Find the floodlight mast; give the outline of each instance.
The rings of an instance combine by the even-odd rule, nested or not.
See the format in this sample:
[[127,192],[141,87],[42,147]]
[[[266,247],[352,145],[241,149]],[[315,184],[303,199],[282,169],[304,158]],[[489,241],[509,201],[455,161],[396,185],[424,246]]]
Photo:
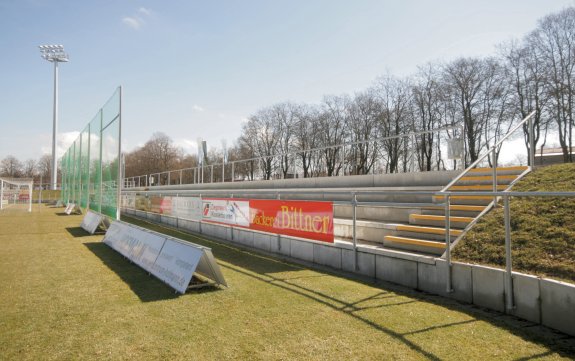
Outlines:
[[58,62],[69,62],[68,54],[65,53],[63,45],[41,45],[39,48],[41,53],[41,57],[46,60],[54,63],[54,92],[53,115],[52,153],[52,166],[51,187],[52,191],[57,189],[57,170],[56,147],[58,124]]

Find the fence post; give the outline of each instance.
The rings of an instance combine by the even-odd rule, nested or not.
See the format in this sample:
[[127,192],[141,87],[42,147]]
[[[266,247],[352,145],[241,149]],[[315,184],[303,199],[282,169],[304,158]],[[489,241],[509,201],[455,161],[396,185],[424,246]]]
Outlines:
[[452,280],[452,274],[451,270],[452,266],[451,262],[450,239],[451,241],[450,226],[450,195],[446,194],[444,197],[445,205],[445,242],[446,246],[445,250],[447,267],[446,266],[447,271],[446,284],[446,293],[453,293]]
[[506,302],[506,307],[508,311],[514,309],[513,281],[512,276],[512,265],[511,242],[510,213],[509,202],[509,196],[504,194],[504,212],[505,234],[505,241],[506,263],[505,286],[506,290],[505,294]]

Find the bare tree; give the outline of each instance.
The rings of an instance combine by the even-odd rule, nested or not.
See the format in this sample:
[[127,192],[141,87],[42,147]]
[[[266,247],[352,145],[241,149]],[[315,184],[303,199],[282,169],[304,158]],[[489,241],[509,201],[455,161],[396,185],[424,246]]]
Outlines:
[[352,149],[352,161],[354,165],[354,174],[368,174],[374,164],[377,154],[378,148],[377,144],[374,140],[377,136],[378,121],[380,116],[380,105],[372,89],[368,91],[357,93],[352,101],[348,104],[348,124],[349,134],[351,142],[355,143]]
[[267,180],[272,178],[273,172],[275,167],[274,156],[278,149],[278,144],[281,138],[280,131],[275,125],[273,111],[269,108],[265,108],[260,110],[248,120],[243,129],[242,134],[243,143],[253,149],[256,157],[261,157],[260,163],[262,167],[263,174],[263,178]]
[[[379,136],[386,138],[381,142],[387,158],[386,171],[392,173],[399,171],[400,160],[402,156],[408,157],[409,153],[407,148],[409,139],[401,137],[394,137],[411,131],[410,123],[411,115],[411,89],[408,81],[399,79],[391,76],[386,76],[378,79],[373,91],[379,103],[378,118]],[[404,172],[407,165],[407,158],[403,158]]]
[[312,170],[312,166],[317,164],[318,152],[310,151],[310,150],[318,147],[320,143],[320,132],[324,131],[320,127],[320,118],[322,115],[317,107],[309,105],[300,105],[295,113],[296,122],[293,126],[294,136],[294,146],[297,150],[297,156],[301,161],[304,179],[313,175]]
[[343,171],[342,155],[343,149],[340,147],[330,147],[330,146],[342,144],[349,135],[346,125],[349,125],[348,114],[348,109],[347,105],[350,101],[348,97],[344,96],[325,96],[321,105],[321,112],[318,116],[318,131],[319,145],[324,148],[322,152],[328,176],[338,175],[340,171]]
[[23,167],[21,162],[15,157],[11,155],[6,156],[0,163],[0,175],[7,177],[13,177],[13,178],[22,176],[22,171]]
[[549,97],[548,109],[556,124],[559,137],[559,142],[562,149],[565,163],[573,161],[571,150],[573,146],[573,129],[575,125],[574,119],[575,85],[575,8],[571,7],[557,13],[546,16],[540,22],[537,29],[529,35],[529,44],[533,46],[538,55],[538,59],[542,62],[547,71],[546,84]]
[[[440,127],[443,114],[441,87],[439,76],[441,76],[436,65],[428,64],[419,68],[414,80],[412,89],[413,115],[413,129],[419,131],[428,131]],[[420,171],[428,171],[432,170],[434,162],[433,161],[434,151],[439,141],[439,134],[435,133],[426,133],[416,137],[416,150],[418,166]]]
[[[507,74],[509,81],[512,85],[513,93],[513,97],[510,104],[517,114],[523,119],[534,110],[533,125],[534,132],[533,136],[534,146],[538,143],[541,137],[541,133],[542,129],[547,129],[548,121],[544,119],[544,111],[548,99],[545,87],[545,69],[534,46],[530,44],[529,38],[526,38],[524,45],[514,41],[502,45],[501,50],[503,57],[504,65],[507,69]],[[523,127],[524,139],[526,147],[529,151],[530,143],[530,135],[527,123]]]

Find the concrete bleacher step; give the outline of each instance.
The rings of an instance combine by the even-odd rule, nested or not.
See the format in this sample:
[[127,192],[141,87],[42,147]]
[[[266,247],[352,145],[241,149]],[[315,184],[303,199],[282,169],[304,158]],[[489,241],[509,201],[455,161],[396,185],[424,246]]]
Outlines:
[[[448,191],[471,191],[469,192],[478,191],[492,191],[493,189],[493,185],[479,185],[473,184],[475,185],[455,185],[450,187]],[[508,186],[508,185],[497,184],[497,191],[501,191],[505,190]]]
[[384,237],[384,245],[387,247],[421,252],[436,255],[443,255],[446,246],[444,241],[437,241],[427,240],[397,236],[388,235]]
[[[444,238],[445,236],[445,228],[435,227],[424,226],[410,225],[396,225],[396,230],[398,231],[416,233],[431,234],[438,235]],[[462,234],[462,231],[457,229],[450,229],[450,236],[458,236]]]
[[[460,195],[455,196],[450,196],[450,204],[465,205],[485,206],[493,201],[493,197],[487,196]],[[433,196],[433,201],[439,203],[444,202],[445,197],[440,195],[436,195],[438,196]]]
[[[526,171],[529,168],[526,166],[514,166],[510,167],[500,167],[496,168],[497,175],[519,175]],[[486,175],[487,177],[493,173],[493,168],[476,168],[469,171],[469,174],[472,176]]]
[[[477,217],[485,208],[485,206],[469,205],[460,205],[456,204],[454,205],[450,205],[450,216]],[[421,214],[428,215],[445,215],[445,210],[442,206],[441,208],[427,208],[422,209]]]
[[[457,184],[477,184],[475,185],[491,184],[493,183],[493,179],[492,175],[485,175],[477,176],[465,176],[458,180]],[[497,174],[497,184],[509,184],[516,179],[518,175],[501,175]]]
[[[445,226],[446,218],[444,215],[431,215],[415,214],[411,214],[410,217],[410,224],[428,226],[436,226],[443,227]],[[456,217],[450,217],[450,223],[451,227],[458,228],[464,228],[475,219],[472,217]]]

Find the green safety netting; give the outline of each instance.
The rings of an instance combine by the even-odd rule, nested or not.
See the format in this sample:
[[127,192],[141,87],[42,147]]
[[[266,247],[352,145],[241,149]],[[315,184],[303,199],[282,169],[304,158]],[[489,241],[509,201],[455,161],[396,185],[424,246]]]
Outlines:
[[90,209],[115,219],[119,218],[119,202],[118,193],[120,184],[121,118],[121,88],[119,87],[64,154],[61,160],[62,182],[62,203],[77,203],[83,210]]

